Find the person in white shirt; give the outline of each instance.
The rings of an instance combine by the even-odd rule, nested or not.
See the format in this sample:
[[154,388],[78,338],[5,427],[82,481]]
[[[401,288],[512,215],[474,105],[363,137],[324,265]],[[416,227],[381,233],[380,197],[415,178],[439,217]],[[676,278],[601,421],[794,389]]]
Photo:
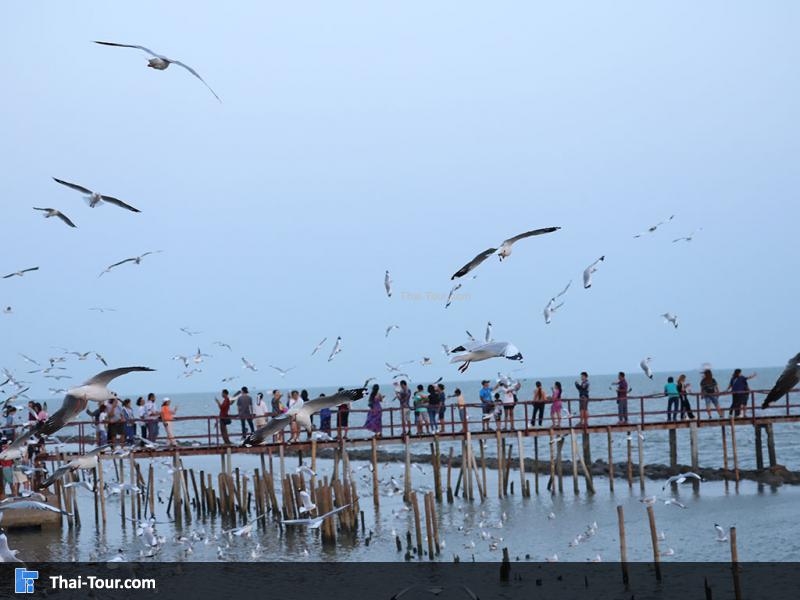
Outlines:
[[[289,396],[288,402],[287,404],[289,413],[296,413],[303,406],[304,402],[297,390],[292,390]],[[292,419],[291,426],[291,436],[288,443],[291,443],[299,440],[300,428],[294,419]]]
[[257,429],[265,425],[267,421],[267,407],[264,401],[264,395],[260,391],[257,395],[256,400],[253,406],[254,423],[256,428]]
[[511,382],[503,380],[504,381],[499,382],[495,389],[501,388],[504,418],[503,419],[503,429],[514,430],[513,413],[514,407],[516,403],[516,392],[521,388],[521,384],[518,382],[512,385]]

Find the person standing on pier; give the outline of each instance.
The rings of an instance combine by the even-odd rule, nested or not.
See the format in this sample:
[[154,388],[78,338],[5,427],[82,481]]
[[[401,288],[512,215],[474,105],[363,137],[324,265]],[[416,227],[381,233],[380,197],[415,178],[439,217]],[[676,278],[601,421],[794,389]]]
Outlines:
[[96,443],[98,446],[106,444],[107,440],[105,413],[106,413],[106,404],[102,403],[96,410],[92,411],[91,409],[87,408],[86,412],[94,421],[96,433]]
[[551,391],[551,409],[550,413],[554,428],[561,428],[561,423],[563,402],[562,401],[562,385],[560,381],[556,381]]
[[262,427],[267,423],[267,407],[265,402],[263,393],[257,393],[255,404],[253,405],[254,424],[257,430]]
[[116,446],[117,438],[123,439],[124,434],[124,416],[122,413],[120,401],[117,397],[113,397],[107,404],[106,418],[108,425],[108,441],[111,445],[113,450]]
[[159,433],[159,412],[156,406],[156,397],[154,393],[149,393],[145,405],[145,418],[147,426],[147,438],[151,443],[156,443]]
[[135,416],[138,422],[140,420],[140,429],[141,433],[140,437],[143,439],[147,439],[147,426],[145,420],[146,416],[145,401],[143,397],[139,397],[136,403]]
[[[304,402],[302,398],[297,390],[291,390],[288,401],[288,411],[294,414],[303,406]],[[300,427],[294,418],[292,418],[290,424],[291,437],[290,435],[289,443],[298,442],[300,434]]]
[[690,420],[695,418],[693,413],[688,395],[690,391],[690,384],[686,382],[686,374],[681,374],[677,380],[677,384],[680,400],[680,419],[684,420],[687,414]]
[[371,391],[368,402],[369,411],[365,425],[366,429],[373,432],[376,438],[380,438],[382,431],[382,402],[384,398],[380,392],[378,384],[374,384]]
[[248,388],[244,386],[237,395],[236,404],[237,402],[237,418],[241,421],[242,437],[244,438],[247,434],[247,427],[248,425],[252,434],[254,431],[252,401]]
[[746,409],[750,390],[748,381],[754,378],[758,375],[754,373],[749,376],[744,376],[741,369],[736,368],[733,374],[728,387],[726,391],[732,391],[732,402],[729,411],[729,416],[733,415],[736,417],[743,416]]
[[533,415],[531,421],[531,426],[536,427],[537,415],[538,413],[538,424],[541,428],[543,422],[545,407],[547,401],[547,397],[542,385],[541,381],[536,381],[533,397]]
[[454,390],[453,397],[456,399],[456,403],[458,411],[459,419],[462,425],[462,432],[466,433],[468,425],[467,416],[467,412],[465,400],[462,392],[459,387]]
[[[337,411],[337,427],[339,434],[339,438],[346,440],[348,439],[349,427],[349,416],[350,408],[349,403],[343,403],[338,406]],[[337,392],[341,392],[345,389],[340,387]]]
[[424,393],[424,388],[422,384],[418,384],[414,395],[413,396],[413,402],[415,418],[415,422],[417,430],[417,435],[421,435],[424,429],[427,430],[429,424],[428,419],[427,404],[428,396]]
[[489,421],[494,411],[494,407],[492,399],[492,391],[490,388],[490,382],[484,379],[481,383],[481,389],[479,395],[482,408],[482,430],[486,432],[489,428]]
[[428,393],[427,407],[428,419],[431,433],[438,433],[439,429],[438,420],[438,414],[441,401],[438,389],[433,385],[429,385],[427,389]]
[[168,445],[175,448],[177,445],[172,426],[172,422],[177,411],[177,406],[174,410],[170,406],[171,401],[166,397],[162,403],[160,414],[161,420],[164,426],[168,439]]
[[588,377],[588,373],[584,371],[580,375],[580,381],[575,381],[575,386],[578,391],[579,395],[580,426],[585,429],[588,428],[588,415],[589,397],[590,385]]
[[667,411],[667,422],[677,421],[678,411],[679,413],[680,396],[678,388],[672,376],[669,376],[667,382],[664,387],[664,393],[668,400]]
[[395,396],[399,403],[402,427],[402,431],[404,435],[410,433],[410,428],[409,409],[411,397],[411,391],[406,381],[405,380],[401,380],[398,387],[395,391]]
[[628,400],[629,386],[624,372],[619,372],[617,381],[614,385],[616,389],[618,412],[618,424],[628,424]]
[[271,410],[272,408],[271,417],[276,418],[286,412],[286,408],[281,401],[282,395],[281,391],[277,389],[272,391]]
[[[324,433],[326,436],[330,437],[331,429],[331,421],[332,413],[331,409],[326,407],[320,410],[320,431]],[[319,398],[325,397],[324,393],[319,394]]]
[[136,433],[135,415],[130,399],[125,399],[122,404],[122,411],[124,426],[125,444],[132,444],[134,440]]
[[723,413],[719,403],[719,386],[710,369],[706,369],[700,383],[701,391],[709,419],[712,419],[712,411],[711,407],[714,406],[720,419],[723,418]]
[[446,389],[444,384],[441,383],[437,385],[437,389],[440,401],[439,407],[438,420],[438,424],[441,431],[443,428],[443,424],[445,419],[446,411]]
[[14,441],[16,436],[15,421],[17,410],[13,405],[9,405],[5,408],[4,421],[5,428],[2,431],[2,435],[10,442]]
[[227,389],[223,389],[221,393],[222,395],[222,401],[216,398],[215,401],[219,409],[218,427],[222,438],[225,445],[231,445],[227,427],[231,424],[231,420],[229,417],[229,411],[232,403]]

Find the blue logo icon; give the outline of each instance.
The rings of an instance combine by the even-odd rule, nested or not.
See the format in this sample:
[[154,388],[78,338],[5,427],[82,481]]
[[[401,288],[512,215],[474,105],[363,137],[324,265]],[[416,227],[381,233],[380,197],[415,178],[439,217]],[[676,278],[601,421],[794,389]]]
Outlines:
[[39,576],[38,571],[33,571],[22,568],[15,568],[15,593],[30,594],[34,594],[34,582]]

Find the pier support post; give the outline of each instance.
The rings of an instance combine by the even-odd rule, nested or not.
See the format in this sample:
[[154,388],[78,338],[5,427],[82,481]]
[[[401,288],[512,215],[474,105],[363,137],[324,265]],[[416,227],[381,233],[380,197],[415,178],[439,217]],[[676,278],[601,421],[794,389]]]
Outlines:
[[736,431],[735,416],[731,415],[730,419],[731,435],[731,442],[733,454],[734,472],[735,481],[738,485],[739,480],[738,455],[736,441]]
[[677,457],[677,429],[668,429],[669,449],[669,453],[670,469],[676,469],[678,460]]
[[591,453],[590,434],[586,431],[582,431],[582,440],[583,460],[587,466],[592,464]]
[[758,424],[754,424],[755,444],[756,469],[761,472],[764,468],[763,452],[762,437],[762,426]]
[[371,440],[371,456],[372,476],[373,492],[374,506],[376,510],[379,510],[380,504],[378,471],[377,452],[377,440],[373,437]]
[[633,482],[632,454],[632,443],[631,432],[629,431],[626,437],[627,451],[627,467],[626,472],[627,480],[629,488],[632,488]]
[[571,454],[572,479],[573,485],[573,490],[576,495],[580,493],[578,481],[578,467],[577,444],[575,436],[574,429],[570,428]]
[[526,483],[524,449],[522,432],[518,430],[517,434],[519,467],[520,481],[520,488],[522,496],[526,497]]
[[690,424],[690,442],[691,462],[692,470],[696,472],[699,467],[698,450],[698,427],[697,422],[693,421]]
[[629,578],[628,573],[628,565],[627,556],[626,537],[624,519],[624,510],[622,505],[618,505],[617,509],[619,533],[620,555],[620,560],[623,577],[623,583],[627,586]]
[[412,486],[411,479],[411,464],[409,438],[407,433],[404,438],[405,452],[404,491],[403,499],[405,503],[411,503]]
[[660,556],[656,526],[653,505],[647,507],[647,511],[650,529],[655,571],[657,580],[661,582]]
[[[639,471],[639,477],[640,489],[643,493],[645,490],[644,463],[644,457],[643,434],[641,424],[637,428],[638,453]],[[660,572],[659,574],[659,581],[660,579]]]
[[773,424],[769,422],[766,426],[767,438],[767,443],[769,463],[770,467],[774,467],[777,465],[777,461],[774,441]]

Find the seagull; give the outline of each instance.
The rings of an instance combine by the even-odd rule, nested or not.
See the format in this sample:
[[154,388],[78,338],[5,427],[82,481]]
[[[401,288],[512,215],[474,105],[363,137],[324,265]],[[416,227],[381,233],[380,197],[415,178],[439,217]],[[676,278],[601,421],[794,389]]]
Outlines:
[[385,329],[385,336],[387,339],[391,331],[395,329],[399,329],[399,325],[398,325],[394,324],[396,325],[391,325]]
[[19,434],[17,438],[8,446],[4,452],[0,452],[0,457],[10,450],[23,447],[33,435],[44,436],[51,436],[66,425],[85,410],[90,401],[100,403],[105,402],[116,395],[107,386],[113,380],[123,375],[133,372],[150,372],[154,370],[147,367],[135,366],[107,370],[95,375],[80,386],[70,389],[65,396],[61,408],[51,415],[44,421],[35,424]]
[[312,356],[318,352],[326,342],[328,337],[324,337],[317,345],[312,352],[311,355]]
[[301,465],[295,468],[295,474],[299,475],[300,474],[304,474],[309,477],[316,477],[316,473],[312,469],[305,465]]
[[675,215],[671,215],[666,221],[662,221],[654,225],[649,227],[645,232],[637,234],[632,237],[639,238],[646,234],[655,232],[660,226],[665,224],[673,219]]
[[550,325],[552,316],[558,309],[565,304],[562,302],[556,305],[554,304],[555,298],[551,298],[547,305],[545,307],[543,311],[545,323]]
[[673,549],[672,548],[668,548],[665,550],[660,552],[660,555],[666,557],[673,556],[675,553]]
[[285,369],[276,366],[270,365],[269,364],[270,368],[271,368],[279,372],[279,373],[282,378],[287,376],[285,375],[297,367],[293,367]]
[[647,377],[652,380],[653,378],[653,373],[650,364],[652,359],[649,356],[640,362],[640,367]]
[[450,354],[452,352],[447,344],[441,344],[442,350],[443,352],[446,356]]
[[675,315],[669,312],[668,312],[661,315],[665,320],[665,322],[671,323],[677,330],[678,326],[678,319],[677,315]]
[[252,532],[254,525],[261,519],[267,516],[266,513],[259,516],[240,527],[220,532],[225,535],[233,535],[239,537],[249,537]]
[[224,342],[218,341],[214,341],[213,344],[220,347],[225,348],[226,348],[230,351],[232,351],[232,347],[228,344]]
[[681,241],[690,242],[691,242],[696,234],[700,231],[702,231],[702,228],[698,228],[698,229],[689,234],[689,235],[674,239],[671,243],[676,243]]
[[132,263],[136,265],[140,265],[144,257],[154,254],[162,252],[161,249],[157,251],[148,251],[143,254],[138,256],[125,259],[113,264],[109,266],[103,271],[102,271],[98,277],[102,277],[102,275],[109,272],[114,268],[127,263]]
[[639,501],[647,506],[653,506],[655,503],[657,499],[655,496],[650,496],[642,498]]
[[198,346],[197,352],[193,357],[193,359],[192,359],[195,364],[199,364],[203,362],[203,358],[206,357],[211,357],[211,355],[203,354]]
[[89,206],[93,208],[104,203],[108,203],[136,213],[141,212],[140,210],[114,197],[102,195],[82,186],[53,177],[54,181],[69,188],[79,192],[84,195]]
[[522,361],[523,357],[519,350],[512,344],[508,342],[494,342],[482,344],[472,343],[459,346],[453,349],[452,352],[460,352],[464,353],[452,357],[450,363],[462,363],[458,370],[462,373],[467,370],[471,362],[483,361],[492,358],[506,358],[510,360],[517,360]]
[[83,353],[75,351],[71,351],[66,353],[69,354],[76,356],[79,361],[83,361],[87,359],[88,357],[92,352],[92,351],[85,352]]
[[238,379],[238,376],[228,376],[230,377],[226,377],[221,380],[222,383],[227,383],[235,380]]
[[766,408],[774,402],[780,399],[796,386],[800,380],[800,352],[790,359],[785,368],[764,400],[762,404],[762,408]]
[[477,343],[477,341],[475,337],[467,330],[466,329],[466,334],[470,342]]
[[674,505],[680,508],[684,509],[688,508],[683,504],[679,501],[673,498],[668,498],[664,500],[664,504],[667,505]]
[[389,270],[385,270],[384,285],[386,291],[387,297],[391,298],[392,294],[392,284],[393,282],[390,276]]
[[87,310],[103,313],[108,312],[116,312],[116,309],[112,308],[102,307],[92,307]]
[[489,321],[487,324],[485,332],[485,343],[489,343],[493,341],[491,335],[492,327],[492,323]]
[[40,366],[40,363],[39,363],[35,360],[25,355],[26,354],[19,353],[19,356],[23,358],[26,362],[39,366]]
[[561,227],[547,227],[526,232],[505,240],[501,245],[498,252],[499,259],[502,260],[510,256],[512,252],[512,247],[514,243],[522,239],[530,237],[554,232],[559,230]]
[[416,361],[405,361],[401,363],[400,363],[396,366],[391,364],[387,362],[385,362],[385,367],[386,365],[388,371],[391,372],[395,372],[399,373],[400,372],[400,368],[405,365],[414,363]]
[[724,542],[728,541],[728,537],[723,528],[719,524],[715,523],[714,526],[716,530],[717,534],[716,541],[719,542]]
[[467,274],[471,271],[476,268],[490,256],[494,254],[497,250],[496,248],[489,248],[482,252],[451,276],[451,280],[454,280]]
[[584,288],[587,289],[591,287],[592,283],[592,276],[598,269],[600,263],[604,261],[605,257],[603,255],[584,270],[583,274],[583,278]]
[[419,363],[423,366],[429,366],[433,364],[433,363],[430,357],[423,357]]
[[687,479],[695,479],[698,481],[705,481],[702,477],[695,473],[691,472],[687,472],[670,477],[666,482],[662,488],[662,490],[666,489],[667,485],[674,484],[680,484],[684,483]]
[[305,525],[312,529],[318,529],[322,524],[325,519],[349,507],[351,505],[348,504],[337,508],[329,512],[314,518],[283,520],[280,522],[284,525]]
[[0,562],[8,563],[9,562],[17,562],[21,563],[22,561],[17,558],[18,550],[11,550],[8,545],[8,541],[7,537],[5,533],[0,533]]
[[559,558],[557,554],[555,554],[551,557],[546,557],[545,560],[547,562],[559,562]]
[[67,225],[72,228],[76,228],[77,227],[65,214],[58,210],[53,208],[43,208],[33,207],[34,210],[41,211],[44,213],[45,218],[57,217],[58,218]]
[[13,310],[12,306],[7,306],[3,308],[3,314],[12,314]]
[[243,369],[248,369],[254,372],[258,371],[257,367],[252,363],[248,361],[245,357],[241,357],[241,360],[243,364]]
[[315,509],[316,509],[316,505],[311,501],[311,497],[309,493],[305,491],[300,491],[299,494],[302,504],[302,505],[299,509],[299,513],[309,513]]
[[61,514],[67,516],[71,516],[71,514],[47,503],[33,500],[20,500],[6,503],[0,503],[0,514],[7,510],[32,510],[52,512]]
[[29,272],[38,271],[40,267],[34,267],[25,269],[11,273],[2,277],[4,279],[8,279],[16,276],[20,277],[24,276],[24,274]]
[[184,368],[188,369],[189,365],[189,358],[183,355],[176,355],[171,358],[171,360],[178,360],[182,362],[184,366]]
[[452,287],[448,295],[447,300],[444,308],[448,308],[451,304],[452,303],[455,292],[459,290],[462,286],[462,283],[458,283]]
[[95,358],[98,362],[101,362],[104,366],[108,366],[107,362],[103,356],[96,352],[94,352]]
[[338,336],[335,342],[334,347],[331,352],[328,359],[328,362],[332,361],[335,356],[339,353],[340,353],[342,349],[341,346],[341,336]]
[[191,337],[191,336],[198,335],[203,332],[197,331],[193,331],[191,330],[187,327],[184,327],[180,328],[180,331],[186,334]]
[[172,64],[180,66],[184,68],[201,81],[211,92],[220,103],[222,102],[215,92],[195,70],[184,63],[158,54],[143,46],[100,41],[95,41],[95,43],[108,46],[130,48],[139,49],[152,56],[153,58],[148,59],[148,67],[161,71],[165,70]]
[[250,447],[263,444],[274,435],[282,430],[291,422],[292,418],[299,427],[305,429],[310,435],[312,431],[311,416],[325,408],[332,408],[344,404],[348,404],[363,398],[365,391],[364,387],[345,390],[329,396],[323,396],[307,401],[299,408],[290,410],[286,413],[272,419],[245,438],[241,447]]

